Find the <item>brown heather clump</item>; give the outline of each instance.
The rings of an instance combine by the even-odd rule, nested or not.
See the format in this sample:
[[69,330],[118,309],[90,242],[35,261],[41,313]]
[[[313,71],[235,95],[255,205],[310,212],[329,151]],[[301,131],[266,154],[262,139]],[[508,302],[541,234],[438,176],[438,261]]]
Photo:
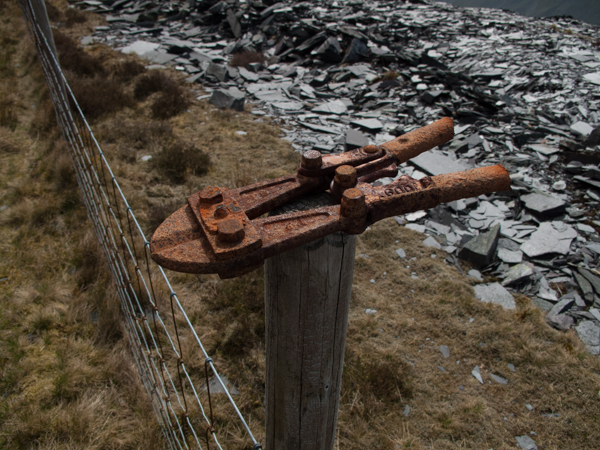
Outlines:
[[203,151],[199,149],[193,144],[174,140],[166,144],[151,160],[151,166],[172,183],[179,184],[184,183],[190,174],[198,176],[206,174],[210,166],[210,156]]
[[250,51],[243,51],[234,54],[228,64],[233,67],[242,67],[247,68],[250,63],[256,63],[265,64],[266,58],[262,52]]

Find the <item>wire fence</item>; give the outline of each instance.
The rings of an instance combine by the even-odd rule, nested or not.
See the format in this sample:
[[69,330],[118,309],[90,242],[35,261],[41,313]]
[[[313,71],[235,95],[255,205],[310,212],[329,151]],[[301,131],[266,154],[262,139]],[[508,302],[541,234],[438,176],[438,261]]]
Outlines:
[[[124,317],[124,327],[143,384],[150,398],[156,416],[171,449],[222,449],[229,431],[215,426],[213,411],[216,407],[232,409],[236,429],[242,429],[247,442],[254,450],[263,448],[256,440],[200,339],[178,296],[162,268],[155,264],[149,256],[149,243],[111,168],[69,86],[53,51],[54,44],[44,30],[50,30],[43,0],[19,0],[20,7],[36,46],[58,122],[67,145],[87,213],[107,261],[116,286]],[[203,356],[204,364],[201,370],[186,365],[186,357],[193,354]],[[214,395],[215,389],[224,394]],[[189,351],[190,341],[194,350]],[[184,355],[182,341],[186,350]]]

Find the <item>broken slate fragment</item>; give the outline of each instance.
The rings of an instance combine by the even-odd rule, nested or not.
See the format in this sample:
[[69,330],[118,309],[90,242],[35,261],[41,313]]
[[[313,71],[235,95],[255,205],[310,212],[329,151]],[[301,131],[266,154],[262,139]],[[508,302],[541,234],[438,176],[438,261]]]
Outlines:
[[335,37],[329,37],[318,49],[313,52],[314,55],[318,56],[325,61],[330,62],[338,63],[342,60],[341,52],[341,48],[337,38]]
[[357,148],[365,146],[369,144],[368,138],[361,132],[350,127],[346,133],[345,140],[345,151],[349,151]]
[[485,267],[492,262],[496,248],[500,232],[500,225],[496,225],[491,230],[472,239],[459,251],[458,256],[463,259],[470,261],[481,267]]
[[519,263],[522,261],[523,253],[520,251],[513,251],[506,249],[500,248],[497,253],[498,258],[504,262],[511,264]]
[[597,276],[588,270],[578,266],[578,270],[581,276],[582,276],[590,283],[597,295],[600,295],[600,277]]
[[600,349],[600,326],[597,322],[589,320],[582,320],[575,328],[579,336],[582,341],[586,346],[589,352],[594,355],[599,355]]
[[351,124],[356,125],[368,131],[373,132],[380,130],[383,128],[383,124],[377,119],[359,119],[361,120],[356,120],[351,122]]
[[346,49],[342,62],[342,64],[348,63],[352,63],[357,62],[369,56],[369,49],[360,39],[354,38],[351,43]]
[[453,160],[439,151],[433,150],[431,151],[425,152],[411,159],[409,162],[415,165],[424,171],[431,175],[437,175],[463,171],[471,168]]
[[579,121],[570,126],[570,129],[574,134],[586,137],[592,133],[593,129],[593,127],[589,125],[589,124],[585,122]]
[[448,358],[450,355],[449,347],[445,345],[441,345],[440,347],[440,351],[442,354],[444,358]]
[[524,436],[515,436],[517,443],[521,449],[526,450],[538,450],[538,447],[536,443],[531,437],[527,435],[522,435]]
[[557,215],[564,212],[566,206],[565,202],[554,196],[543,194],[533,193],[522,196],[521,200],[525,203],[525,207],[542,217],[547,218]]
[[530,239],[521,245],[521,251],[531,258],[553,253],[568,254],[572,240],[577,236],[577,232],[571,227],[561,222],[554,222],[550,223],[546,222],[540,224],[537,231],[531,234]]
[[406,257],[406,255],[405,251],[401,248],[396,250],[396,254],[402,259]]
[[347,113],[347,106],[343,101],[338,99],[324,103],[312,109],[312,112],[341,115]]
[[500,305],[505,309],[516,309],[516,304],[512,295],[503,287],[498,283],[491,283],[489,284],[482,284],[474,286],[475,294],[477,298],[485,303],[492,303]]
[[160,44],[144,41],[138,40],[127,46],[121,49],[121,52],[126,54],[133,53],[138,54],[136,55],[142,56],[146,53],[154,51],[160,47]]
[[219,108],[226,108],[233,109],[239,111],[244,111],[245,94],[235,87],[231,87],[227,90],[215,90],[211,96],[210,103]]
[[508,384],[508,380],[506,378],[490,373],[491,378],[498,383],[501,384],[505,385]]
[[515,285],[529,278],[534,272],[533,268],[530,264],[526,263],[521,263],[523,264],[518,264],[509,269],[504,280],[502,282],[502,286],[510,286]]
[[481,383],[482,384],[483,384],[483,380],[481,375],[480,370],[478,366],[475,366],[471,373],[475,379]]
[[424,246],[432,247],[437,249],[441,249],[441,246],[437,240],[431,236],[429,236],[422,242]]

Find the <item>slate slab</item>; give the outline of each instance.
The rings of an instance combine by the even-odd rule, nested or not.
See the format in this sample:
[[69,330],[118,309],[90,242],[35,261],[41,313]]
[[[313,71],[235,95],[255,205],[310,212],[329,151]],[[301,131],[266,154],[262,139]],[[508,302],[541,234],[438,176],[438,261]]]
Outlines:
[[361,132],[355,129],[349,128],[346,133],[345,138],[345,151],[348,151],[365,146],[369,144],[368,138]]
[[512,264],[519,263],[522,261],[523,255],[522,251],[513,251],[506,249],[500,248],[497,253],[498,258],[504,262]]
[[367,46],[360,39],[354,38],[351,43],[346,49],[344,56],[342,60],[342,64],[348,64],[352,63],[357,62],[368,57],[369,55],[369,50]]
[[409,161],[412,164],[431,175],[436,175],[445,174],[453,172],[457,172],[470,169],[470,167],[463,165],[440,152],[440,151],[434,150],[422,153]]
[[244,111],[245,94],[235,87],[231,87],[227,90],[215,90],[211,96],[210,103],[220,108],[226,108],[233,109],[239,111]]
[[521,245],[521,251],[529,257],[535,257],[555,253],[566,255],[569,251],[572,240],[577,236],[577,232],[570,226],[563,224],[564,226],[556,228],[553,223],[543,222],[538,228],[538,230],[531,234],[530,239]]
[[161,44],[138,40],[127,46],[122,48],[120,52],[128,54],[130,53],[134,53],[140,56],[142,56],[146,53],[157,50]]
[[489,231],[473,238],[462,247],[457,255],[461,258],[472,262],[480,267],[484,267],[488,265],[492,262],[500,234],[500,225],[496,225]]
[[526,450],[538,450],[538,447],[536,443],[531,437],[527,435],[522,435],[524,436],[515,436],[517,443],[521,449]]
[[516,309],[516,304],[511,293],[507,291],[504,287],[498,283],[492,283],[488,284],[480,284],[473,287],[477,298],[485,303],[492,303],[500,305],[505,309]]
[[591,134],[593,130],[593,127],[589,125],[589,124],[585,122],[580,121],[571,125],[570,128],[571,132],[572,132],[577,135],[586,137],[587,136]]
[[335,100],[323,103],[312,109],[312,112],[320,113],[341,115],[346,113],[348,108],[345,103],[340,99]]
[[586,346],[589,352],[594,355],[600,355],[600,324],[597,322],[589,320],[582,320],[575,328],[579,336],[582,341]]
[[503,286],[512,286],[524,281],[533,275],[534,271],[532,266],[527,263],[522,263],[514,266],[508,270],[504,279],[502,283]]
[[550,218],[562,213],[565,211],[566,203],[562,200],[549,194],[535,193],[531,193],[521,197],[521,199],[525,204],[526,208],[532,211],[542,218]]
[[374,132],[382,129],[383,128],[383,124],[377,119],[362,119],[358,120],[355,120],[350,122],[351,124],[356,125],[367,130],[367,131]]

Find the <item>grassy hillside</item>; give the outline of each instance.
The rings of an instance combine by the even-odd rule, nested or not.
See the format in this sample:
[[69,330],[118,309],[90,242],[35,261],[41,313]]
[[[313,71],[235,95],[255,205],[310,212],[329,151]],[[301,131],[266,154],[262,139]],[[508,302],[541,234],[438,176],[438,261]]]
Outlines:
[[[422,245],[423,236],[399,226],[394,220],[383,220],[359,237],[341,401],[337,449],[514,449],[516,436],[531,434],[546,449],[595,449],[600,418],[600,360],[589,355],[572,330],[564,334],[547,327],[540,312],[524,297],[518,297],[516,312],[476,301],[469,281],[454,266],[444,263],[444,253]],[[151,449],[166,448],[138,377],[121,326],[121,314],[112,281],[90,227],[54,117],[36,57],[14,2],[0,0],[0,313],[0,449]],[[141,223],[149,233],[190,194],[207,185],[238,186],[292,172],[299,161],[275,122],[245,112],[219,111],[194,96],[173,71],[154,76],[136,57],[120,55],[103,46],[77,47],[76,40],[102,21],[93,15],[67,12],[66,3],[57,1],[49,11],[61,30],[56,39],[67,76],[92,121],[92,127]],[[168,273],[216,366],[241,392],[235,399],[259,439],[264,435],[264,329],[263,274],[260,270],[234,280]],[[232,427],[227,411],[214,411],[218,426],[227,430],[223,448],[249,449],[241,431]],[[201,370],[204,363],[191,343],[183,349],[191,370]],[[97,86],[122,101],[98,102]],[[182,172],[180,164],[182,151],[197,169]],[[159,105],[186,105],[162,117]],[[482,385],[470,373],[477,364],[485,381]],[[400,261],[394,250],[402,246],[408,257]],[[494,382],[491,373],[507,378],[507,385]],[[448,345],[451,357],[443,358],[439,345]]]
[[470,7],[480,7],[504,9],[514,11],[526,16],[535,17],[539,17],[562,16],[569,15],[576,19],[596,25],[600,25],[600,2],[592,0],[484,0],[443,0],[443,1],[457,6]]

